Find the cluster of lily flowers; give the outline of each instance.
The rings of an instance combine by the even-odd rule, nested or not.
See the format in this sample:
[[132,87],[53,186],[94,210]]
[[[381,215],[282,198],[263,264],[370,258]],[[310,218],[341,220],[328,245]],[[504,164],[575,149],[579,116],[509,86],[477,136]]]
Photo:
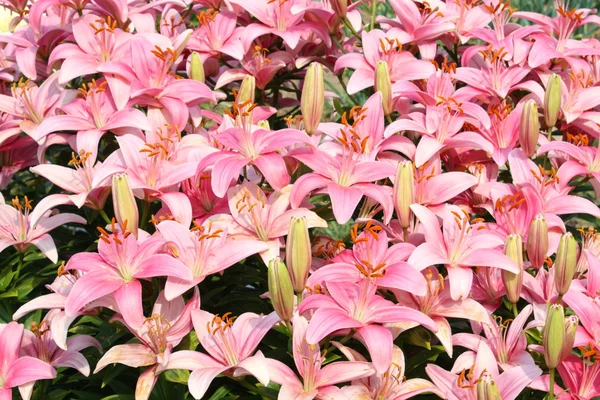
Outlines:
[[[61,189],[41,199],[0,198],[0,251],[41,251],[53,264],[65,259],[47,293],[19,306],[11,321],[0,326],[0,399],[11,399],[13,387],[29,400],[36,381],[56,378],[56,367],[71,367],[87,376],[92,372],[81,350],[92,346],[104,351],[93,373],[117,362],[141,370],[135,391],[136,400],[148,399],[160,374],[168,370],[189,370],[188,390],[195,399],[204,398],[216,376],[228,377],[267,399],[277,389],[279,399],[404,399],[427,393],[448,399],[511,400],[525,393],[548,392],[548,399],[591,399],[600,394],[600,237],[593,227],[600,210],[591,198],[600,193],[600,41],[592,38],[574,39],[577,28],[600,23],[594,9],[572,9],[558,0],[552,16],[516,10],[501,0],[356,1],[338,0],[140,0],[0,0],[14,14],[8,34],[0,36],[0,187],[10,192],[14,174],[26,169]],[[251,257],[263,265],[272,314],[214,315],[201,309],[199,283]],[[428,334],[455,363],[450,371],[432,363],[425,368],[428,379],[407,377],[401,339],[412,331]],[[52,230],[66,224],[87,224],[83,208],[104,219],[93,249],[62,258],[52,238]],[[93,317],[105,311],[138,341],[106,348],[94,337],[69,333],[70,326],[82,316]],[[287,359],[268,358],[258,349],[269,331],[290,337],[291,353]],[[66,166],[47,160],[49,149],[67,149],[73,156]],[[37,310],[48,310],[41,322],[28,327],[16,321]],[[196,351],[177,348],[193,329],[202,347]],[[143,285],[161,284],[153,306],[142,297]],[[334,224],[344,233],[340,238],[326,235]]]

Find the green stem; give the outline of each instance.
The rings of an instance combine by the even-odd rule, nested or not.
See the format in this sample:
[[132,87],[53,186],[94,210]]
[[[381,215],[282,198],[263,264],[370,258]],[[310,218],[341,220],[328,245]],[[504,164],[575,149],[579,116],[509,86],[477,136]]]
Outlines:
[[372,31],[374,29],[375,25],[376,14],[377,8],[377,0],[373,0],[373,2],[371,10],[371,16],[369,28],[369,31]]
[[342,52],[342,53],[346,54],[347,52],[339,42],[334,36],[331,36],[332,41],[333,41],[337,48],[338,47]]
[[555,369],[553,368],[549,370],[549,376],[550,380],[549,381],[549,385],[548,400],[553,400],[555,399],[554,392],[555,373]]
[[24,252],[20,252],[19,257],[19,261],[17,266],[17,270],[15,275],[13,279],[13,286],[14,288],[17,284],[18,278],[19,280],[20,273],[24,263],[24,256],[25,256]]
[[552,135],[554,128],[555,127],[550,127],[548,128],[547,137],[548,141],[551,141],[552,139]]
[[98,209],[98,212],[101,217],[102,217],[105,222],[105,223],[110,225],[112,221],[111,220],[103,209]]
[[349,22],[347,18],[343,18],[343,23],[345,26],[351,33],[354,36],[359,40],[362,40],[361,36],[360,36],[352,26],[350,22]]
[[513,305],[512,303],[513,313],[516,319],[517,315],[518,317],[519,311],[516,303],[513,303]]
[[276,400],[276,397],[273,396],[263,391],[258,387],[248,382],[243,378],[241,379],[233,379],[252,392],[258,394],[264,399],[269,399]]
[[386,119],[389,124],[391,124],[393,121],[390,114],[388,114],[387,116],[386,114]]
[[[344,344],[348,341],[355,335],[356,331],[355,329],[352,329],[349,333],[340,340],[337,342],[340,344]],[[332,345],[327,348],[326,353],[329,353],[333,351],[335,347],[335,346]]]
[[352,95],[348,94],[347,88],[345,84],[341,75],[337,75],[339,81],[344,90],[344,91],[349,97],[354,104],[355,105],[359,105],[359,103],[357,99]]
[[297,302],[297,306],[299,306],[302,301],[303,296],[302,293],[298,293],[296,294]]
[[149,217],[150,207],[150,202],[144,200],[142,203],[142,214],[140,224],[141,229],[144,230],[146,229]]

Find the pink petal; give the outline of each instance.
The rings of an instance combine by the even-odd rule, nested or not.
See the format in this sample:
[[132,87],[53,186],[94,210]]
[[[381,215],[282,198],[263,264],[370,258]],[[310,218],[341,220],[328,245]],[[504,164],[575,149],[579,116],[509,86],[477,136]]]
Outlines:
[[373,375],[375,371],[369,362],[355,362],[341,361],[329,364],[323,367],[318,374],[315,383],[315,387],[321,387],[334,385],[340,383],[351,381]]
[[331,199],[333,212],[336,219],[339,224],[345,224],[351,217],[363,196],[362,190],[355,188],[341,186],[335,183],[328,183],[326,188]]
[[276,190],[280,190],[290,183],[290,177],[287,171],[287,167],[281,155],[273,152],[264,154],[252,161],[254,165],[258,168],[265,178],[268,183]]
[[4,373],[6,372],[8,367],[18,359],[22,339],[24,332],[24,326],[15,322],[9,322],[0,332],[0,370]]
[[341,310],[334,308],[319,308],[312,316],[307,330],[306,339],[309,344],[316,344],[326,336],[337,330],[360,327],[363,324],[347,315]]
[[77,313],[87,304],[109,294],[113,293],[121,287],[124,283],[118,276],[112,274],[108,274],[107,269],[92,271],[84,275],[76,281],[68,296],[65,307],[65,311],[68,316],[73,316]]
[[249,357],[238,363],[234,376],[239,376],[246,375],[241,373],[240,369],[244,369],[248,373],[252,375],[262,384],[266,386],[269,382],[269,370],[268,365],[264,356],[262,352],[258,351],[254,356]]
[[470,293],[472,284],[473,276],[473,272],[471,268],[462,267],[454,266],[447,267],[450,286],[450,291],[452,299],[456,300],[468,298]]
[[376,325],[366,325],[357,329],[359,336],[369,351],[374,367],[379,374],[385,373],[389,368],[392,362],[392,358],[393,338],[391,333],[387,328]]
[[142,298],[142,290],[141,283],[137,280],[132,280],[123,284],[113,293],[121,314],[128,325],[135,329],[139,329],[143,325],[145,318],[143,313]]
[[188,385],[190,393],[194,398],[199,399],[203,398],[204,395],[208,389],[213,380],[221,373],[228,369],[230,367],[201,367],[191,373],[188,381]]
[[178,278],[184,280],[190,281],[194,278],[189,268],[180,261],[169,255],[165,254],[156,254],[142,261],[135,272],[134,277],[139,279],[143,279],[161,276],[169,276]]
[[42,379],[52,379],[56,377],[56,371],[48,364],[36,358],[26,356],[20,358],[11,364],[4,378],[4,387],[14,387]]
[[124,345],[117,345],[110,348],[97,363],[94,373],[97,373],[110,364],[118,363],[136,368],[136,367],[152,365],[156,363],[156,356],[150,347],[140,344],[126,344]]

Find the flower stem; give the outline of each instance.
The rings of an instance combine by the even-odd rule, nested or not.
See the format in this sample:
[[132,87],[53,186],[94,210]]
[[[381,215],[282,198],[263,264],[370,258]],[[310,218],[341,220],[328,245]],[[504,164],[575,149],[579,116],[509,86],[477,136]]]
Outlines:
[[361,36],[360,36],[352,26],[348,19],[344,17],[343,22],[343,23],[345,26],[351,33],[354,36],[359,40],[362,40]]
[[519,312],[518,308],[516,303],[513,303],[512,305],[513,311],[515,318],[518,316]]
[[13,279],[13,286],[14,288],[17,284],[18,279],[20,275],[20,273],[24,263],[24,252],[20,252],[19,255],[19,261],[17,267],[16,273]]
[[377,8],[378,3],[376,2],[379,0],[373,0],[373,2],[371,10],[371,17],[370,22],[369,31],[371,31],[374,29],[375,25],[376,14]]
[[548,400],[553,400],[555,399],[554,392],[555,372],[555,369],[553,368],[549,370],[549,385]]
[[148,201],[143,201],[142,204],[142,214],[140,226],[142,230],[145,230],[148,222],[150,209],[150,202]]
[[103,209],[98,209],[98,212],[105,222],[106,223],[110,225],[111,224],[111,220]]
[[552,135],[554,128],[555,127],[550,127],[548,128],[547,137],[548,141],[551,141],[552,139]]

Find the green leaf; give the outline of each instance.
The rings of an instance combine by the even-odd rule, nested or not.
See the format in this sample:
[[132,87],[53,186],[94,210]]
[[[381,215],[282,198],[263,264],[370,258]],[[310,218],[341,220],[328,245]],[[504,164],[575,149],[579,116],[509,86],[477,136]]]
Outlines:
[[407,331],[404,336],[404,340],[408,343],[421,347],[428,349],[426,350],[431,350],[431,336],[429,331],[420,326],[414,328]]
[[167,381],[182,384],[187,384],[189,377],[190,373],[186,370],[175,369],[173,370],[167,370],[165,373],[165,378]]
[[214,392],[214,394],[208,399],[211,400],[219,400],[225,398],[229,393],[230,395],[231,391],[227,386],[222,386]]
[[112,395],[102,398],[102,400],[135,400],[135,396],[131,395],[119,394],[116,394]]

